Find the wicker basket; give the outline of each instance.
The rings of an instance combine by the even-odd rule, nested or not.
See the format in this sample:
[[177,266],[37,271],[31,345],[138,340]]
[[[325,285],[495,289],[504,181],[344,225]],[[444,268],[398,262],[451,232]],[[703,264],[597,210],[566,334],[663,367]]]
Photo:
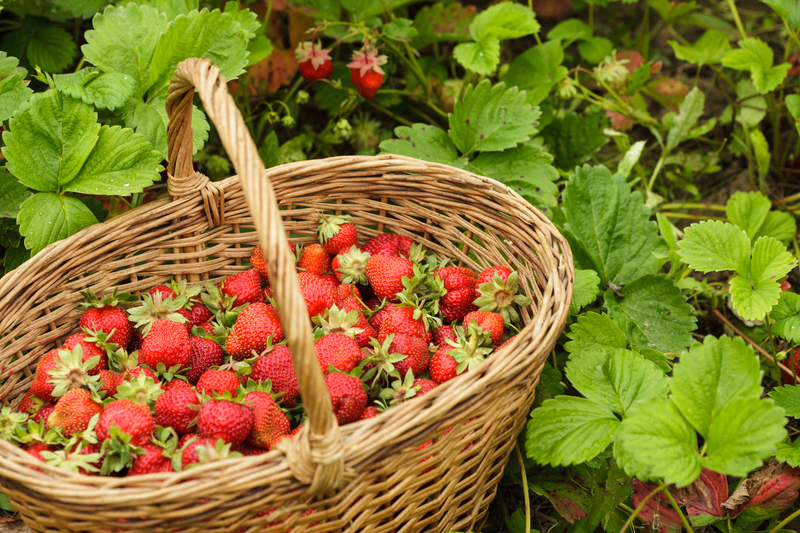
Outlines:
[[[37,360],[67,335],[78,330],[80,290],[141,292],[172,278],[214,282],[245,269],[253,245],[264,246],[277,303],[294,361],[308,418],[306,429],[271,453],[209,464],[186,472],[122,478],[82,476],[44,465],[5,441],[0,441],[0,486],[33,531],[99,532],[104,531],[254,531],[377,532],[466,531],[480,527],[516,437],[523,428],[541,368],[566,322],[574,277],[571,253],[565,240],[544,216],[501,183],[447,166],[399,156],[344,157],[282,165],[265,172],[255,146],[217,68],[208,60],[188,59],[179,65],[168,97],[169,190],[172,198],[145,205],[52,245],[0,281],[0,375],[7,378],[0,388],[0,404],[16,405],[30,385]],[[376,418],[338,428],[314,353],[309,323],[285,240],[288,233],[296,243],[315,242],[316,213],[325,210],[350,213],[363,239],[387,230],[409,236],[432,252],[477,270],[488,264],[510,265],[519,271],[522,290],[534,299],[522,312],[525,324],[516,341],[475,369]],[[239,175],[214,184],[191,169],[191,106],[195,86]],[[416,448],[432,438],[433,444],[420,451]]]

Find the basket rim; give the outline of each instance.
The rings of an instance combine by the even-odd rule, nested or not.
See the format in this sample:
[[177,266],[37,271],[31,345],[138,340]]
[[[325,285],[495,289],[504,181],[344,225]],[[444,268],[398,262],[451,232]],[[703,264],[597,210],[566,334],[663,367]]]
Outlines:
[[[453,180],[476,189],[485,188],[489,192],[510,194],[525,205],[528,211],[523,218],[551,234],[560,246],[560,253],[546,246],[554,261],[549,269],[547,286],[553,285],[553,278],[558,276],[559,264],[567,269],[566,278],[560,295],[553,290],[552,299],[561,297],[567,302],[571,298],[574,282],[574,268],[571,250],[566,240],[546,217],[511,188],[496,180],[447,165],[391,154],[374,156],[344,156],[283,164],[265,170],[265,177],[281,174],[279,183],[301,174],[312,174],[323,167],[329,173],[331,164],[340,164],[352,172],[355,166],[378,172],[399,162],[417,167],[422,171],[433,169]],[[144,490],[150,495],[154,489],[130,486],[109,487],[108,478],[72,473],[47,465],[40,472],[26,467],[42,464],[20,448],[0,439],[0,464],[9,460],[23,470],[3,475],[19,482],[34,481],[38,491],[46,493],[53,482],[68,481],[75,498],[84,499],[95,490],[106,494],[124,494],[128,497]],[[196,203],[200,193],[174,198],[165,198],[151,202],[95,225],[87,227],[73,235],[50,245],[18,268],[0,278],[0,307],[5,298],[13,298],[14,288],[25,275],[44,265],[52,265],[76,244],[89,240],[103,228],[138,217],[143,213],[155,212],[177,202]],[[518,331],[517,339],[501,351],[495,353],[477,368],[437,387],[425,395],[432,415],[446,406],[449,393],[456,387],[461,388],[471,404],[484,384],[491,385],[497,367],[519,347],[524,337],[541,325],[539,314]],[[378,442],[381,431],[393,424],[388,420],[401,418],[413,409],[418,410],[419,400],[415,402],[405,402],[379,417],[345,425],[340,428],[345,447],[345,464],[353,449],[353,444],[369,434]],[[261,466],[286,457],[282,451],[273,450],[257,457],[244,457],[206,465],[191,470],[191,476],[186,476],[186,472],[136,476],[143,482],[156,479],[175,482],[185,477],[197,478],[186,483],[208,483],[198,475],[204,472]],[[567,319],[569,307],[568,303],[555,312],[540,335],[540,340],[548,345],[555,343]],[[228,189],[239,182],[235,175],[215,183],[219,188]],[[521,353],[527,358],[541,346],[530,343]],[[422,440],[425,431],[419,431],[408,437],[409,441]],[[534,371],[536,382],[542,365],[538,364],[538,370]],[[540,308],[549,296],[549,291],[539,303]],[[0,321],[0,333],[7,326]],[[54,486],[51,492],[59,492]]]

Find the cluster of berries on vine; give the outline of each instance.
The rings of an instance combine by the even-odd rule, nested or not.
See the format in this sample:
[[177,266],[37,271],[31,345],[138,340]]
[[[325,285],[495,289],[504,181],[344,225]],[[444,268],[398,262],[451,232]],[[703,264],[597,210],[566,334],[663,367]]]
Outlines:
[[[377,48],[369,42],[365,42],[362,49],[353,53],[351,62],[346,65],[351,69],[351,79],[358,93],[365,98],[370,99],[374,97],[382,85],[385,73],[381,67],[389,61],[385,55],[379,55]],[[303,77],[310,82],[320,80],[329,79],[333,72],[333,63],[329,49],[322,48],[320,44],[312,40],[300,43],[295,52],[299,62],[298,69]]]

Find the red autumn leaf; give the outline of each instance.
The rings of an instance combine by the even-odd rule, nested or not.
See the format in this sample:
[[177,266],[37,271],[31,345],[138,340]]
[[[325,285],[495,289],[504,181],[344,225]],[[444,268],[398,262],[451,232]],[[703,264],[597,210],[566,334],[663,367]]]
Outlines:
[[733,515],[741,514],[740,516],[749,521],[768,519],[789,508],[798,497],[798,488],[800,488],[800,468],[783,469],[763,484],[755,495],[750,501],[734,510]]
[[535,480],[536,492],[546,497],[562,517],[570,523],[587,516],[588,511],[592,505],[592,496],[578,484],[582,481],[575,475],[570,477],[557,476],[557,477],[548,476]]
[[693,516],[706,514],[722,518],[723,513],[722,505],[728,498],[728,485],[726,476],[712,471],[703,467],[700,477],[687,487],[671,491],[677,501],[682,503],[686,506],[688,514]]
[[617,52],[617,61],[626,60],[628,62],[621,65],[631,73],[632,73],[638,69],[642,65],[644,61],[642,56],[639,52],[630,50],[625,50]]
[[[657,526],[662,533],[678,533],[682,526],[682,524],[679,516],[671,506],[667,497],[663,491],[647,501],[638,516],[644,523],[654,528]],[[634,478],[633,483],[635,492],[632,497],[634,507],[638,507],[639,505],[649,493],[656,489],[657,485],[644,483]]]
[[620,113],[615,111],[610,111],[606,110],[606,115],[611,121],[611,127],[618,131],[626,131],[632,128],[636,123],[633,119],[631,119]]

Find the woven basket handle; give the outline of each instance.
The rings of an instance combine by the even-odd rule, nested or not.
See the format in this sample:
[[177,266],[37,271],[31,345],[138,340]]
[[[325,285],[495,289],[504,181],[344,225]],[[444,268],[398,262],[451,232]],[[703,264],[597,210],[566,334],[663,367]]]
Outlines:
[[265,175],[265,168],[240,112],[228,91],[225,78],[209,59],[189,58],[180,63],[170,85],[166,104],[169,120],[167,131],[169,155],[168,169],[170,186],[193,179],[196,175],[192,166],[192,139],[191,116],[193,96],[196,88],[206,112],[216,127],[225,149],[236,171],[263,250],[277,308],[291,353],[308,419],[308,428],[284,445],[288,463],[293,475],[301,482],[310,485],[310,494],[321,494],[336,488],[342,483],[344,468],[342,439],[325,383],[316,358],[307,310],[299,289],[293,257],[289,249],[274,190]]

